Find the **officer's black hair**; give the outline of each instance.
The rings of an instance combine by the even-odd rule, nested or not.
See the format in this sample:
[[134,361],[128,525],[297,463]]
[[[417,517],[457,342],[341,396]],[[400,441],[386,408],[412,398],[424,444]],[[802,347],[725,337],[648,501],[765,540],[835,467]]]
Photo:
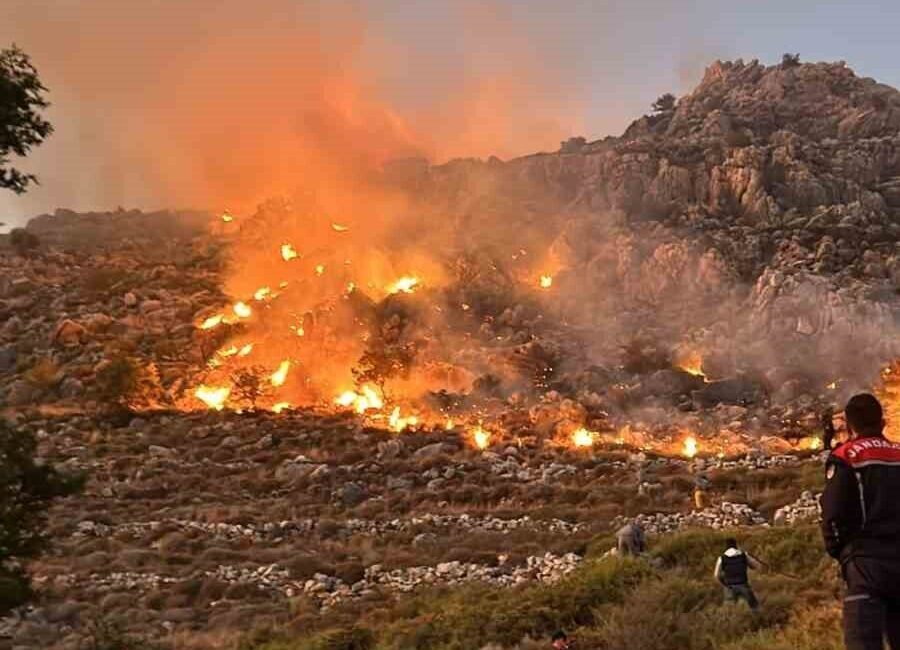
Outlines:
[[845,408],[845,417],[848,427],[858,434],[865,436],[878,436],[882,434],[883,428],[883,410],[881,404],[874,395],[867,393],[862,393],[853,396],[848,402]]
[[551,641],[563,640],[567,640],[567,636],[565,632],[561,630],[556,630],[551,637]]
[[728,538],[725,542],[726,546],[726,549],[737,548],[737,543],[736,539],[732,538]]

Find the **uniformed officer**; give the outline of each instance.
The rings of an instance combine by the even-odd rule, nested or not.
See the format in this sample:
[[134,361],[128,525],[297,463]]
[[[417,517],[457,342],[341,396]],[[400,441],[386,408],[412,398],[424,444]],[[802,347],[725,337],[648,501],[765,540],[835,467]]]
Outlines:
[[849,439],[831,453],[826,463],[826,485],[821,499],[822,513],[822,532],[828,554],[839,560],[846,587],[843,610],[844,639],[848,650],[882,650],[885,639],[893,650],[900,650],[900,446],[884,437],[884,420],[882,406],[872,394],[859,394],[850,399],[844,411]]

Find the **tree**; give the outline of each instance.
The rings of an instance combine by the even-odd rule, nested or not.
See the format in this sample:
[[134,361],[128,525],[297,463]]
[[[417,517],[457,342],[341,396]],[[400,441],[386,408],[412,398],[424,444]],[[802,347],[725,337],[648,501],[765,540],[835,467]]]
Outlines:
[[658,98],[651,106],[652,112],[655,114],[669,113],[675,110],[676,97],[670,93],[666,93]]
[[251,366],[246,368],[242,368],[236,371],[231,375],[232,387],[232,394],[242,401],[249,404],[252,409],[255,409],[259,400],[269,394],[269,386],[266,379],[266,369],[260,366]]
[[799,53],[792,54],[790,53],[785,53],[782,58],[781,67],[784,69],[800,66],[800,57]]
[[0,419],[0,616],[26,602],[31,595],[30,584],[24,568],[25,562],[38,556],[44,549],[48,541],[44,533],[46,513],[53,499],[78,492],[83,484],[82,477],[61,475],[52,467],[37,461],[35,457],[37,447],[34,437],[25,431],[14,431],[4,420]]
[[128,356],[123,353],[113,355],[97,372],[95,378],[95,393],[105,406],[114,410],[121,409],[127,410],[157,406],[162,392],[160,386],[159,373],[155,364],[145,362]]
[[38,237],[31,232],[23,228],[15,228],[10,233],[10,244],[17,254],[24,257],[29,255],[34,250],[40,246],[40,241]]
[[36,178],[33,174],[27,174],[9,165],[9,155],[24,156],[34,147],[41,144],[53,131],[52,125],[41,116],[41,111],[50,105],[43,95],[47,90],[40,81],[36,70],[27,54],[15,46],[0,51],[0,187],[22,194]]

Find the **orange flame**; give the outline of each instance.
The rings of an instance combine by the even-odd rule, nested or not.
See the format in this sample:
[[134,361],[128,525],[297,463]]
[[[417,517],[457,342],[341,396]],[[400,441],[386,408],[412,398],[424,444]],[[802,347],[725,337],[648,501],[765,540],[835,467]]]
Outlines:
[[217,314],[207,318],[200,324],[199,328],[203,330],[211,329],[219,325],[223,321],[224,315],[222,314]]
[[686,372],[692,375],[705,378],[705,374],[702,367],[703,363],[702,355],[696,351],[692,351],[681,356],[676,362],[677,367]]
[[475,445],[478,449],[483,450],[490,444],[491,438],[490,432],[484,430],[480,424],[472,433],[472,438]]
[[205,404],[209,409],[222,410],[226,401],[230,395],[231,387],[213,387],[204,385],[200,385],[194,392],[194,396]]
[[335,399],[335,403],[344,407],[353,407],[357,413],[362,414],[369,410],[375,410],[380,409],[384,406],[383,401],[374,388],[368,385],[364,385],[358,393],[352,390],[348,390],[341,394]]
[[289,360],[283,360],[276,371],[270,377],[271,384],[276,387],[280,387],[285,383],[290,366],[291,365]]
[[278,402],[272,406],[272,411],[277,414],[282,412],[283,410],[291,408],[291,404],[288,402]]
[[698,443],[696,439],[692,436],[687,436],[684,440],[682,444],[682,453],[685,457],[690,459],[695,457],[698,451]]
[[572,439],[573,444],[577,447],[591,447],[594,445],[595,433],[582,427],[573,432]]
[[413,276],[405,276],[400,278],[392,284],[387,287],[387,292],[390,294],[403,293],[412,293],[419,283],[419,279]]
[[240,318],[249,318],[252,314],[252,309],[245,302],[239,301],[233,305],[233,313]]
[[405,417],[401,416],[400,406],[393,409],[389,417],[389,425],[391,429],[396,432],[401,432],[410,427],[415,427],[418,423],[418,418],[415,416],[409,416]]

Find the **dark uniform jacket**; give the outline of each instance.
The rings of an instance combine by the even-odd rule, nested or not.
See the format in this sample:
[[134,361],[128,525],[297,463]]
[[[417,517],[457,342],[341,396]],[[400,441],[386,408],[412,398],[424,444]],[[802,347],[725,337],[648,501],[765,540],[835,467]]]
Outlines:
[[900,562],[900,444],[893,443],[882,437],[865,437],[843,443],[832,452],[826,464],[826,485],[821,499],[822,513],[822,531],[828,553],[843,563],[855,557],[870,557]]

